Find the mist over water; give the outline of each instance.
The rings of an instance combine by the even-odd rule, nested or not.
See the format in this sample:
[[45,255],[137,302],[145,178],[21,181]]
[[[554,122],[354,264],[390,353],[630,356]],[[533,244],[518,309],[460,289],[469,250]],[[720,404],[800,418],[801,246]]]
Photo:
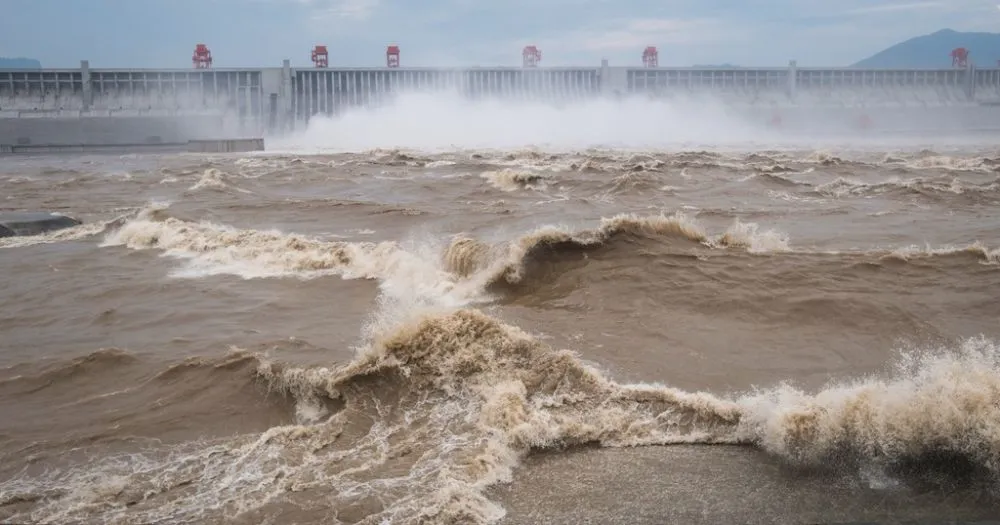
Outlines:
[[1000,362],[997,291],[1000,287],[1000,155],[988,140],[962,145],[955,131],[930,141],[880,130],[851,136],[851,114],[800,128],[768,125],[773,109],[630,99],[560,105],[460,100],[443,94],[408,94],[385,106],[312,121],[303,133],[270,142],[264,155],[36,158],[0,167],[0,184],[11,189],[8,209],[54,209],[84,219],[85,225],[50,234],[0,240],[1,300],[18,307],[0,312],[0,418],[7,422],[0,446],[0,520],[36,523],[283,523],[443,524],[828,522],[995,517],[1000,474]]
[[750,142],[760,131],[717,108],[683,108],[675,105],[630,99],[617,102],[597,99],[560,106],[540,102],[491,100],[477,101],[441,93],[410,93],[402,95],[391,104],[379,108],[353,110],[338,118],[315,118],[304,134],[274,143],[278,150],[289,148],[340,151],[361,151],[379,148],[399,148],[438,151],[453,149],[499,149],[533,147],[558,150],[590,147],[651,148],[695,142]]
[[314,117],[304,133],[274,142],[271,146],[277,150],[360,151],[381,148],[397,148],[436,151],[459,149],[514,149],[530,147],[552,150],[567,150],[594,147],[625,148],[633,150],[713,144],[724,145],[751,144],[772,137],[765,127],[741,117],[717,104],[700,105],[661,102],[629,97],[621,100],[591,99],[562,104],[525,101],[495,100],[471,100],[453,93],[404,93],[388,104],[377,108],[351,110],[336,118]]
[[633,151],[676,151],[688,149],[735,150],[770,149],[847,148],[872,151],[888,148],[954,148],[992,144],[998,128],[989,115],[1000,116],[995,109],[902,99],[870,107],[853,103],[849,95],[842,100],[804,99],[793,105],[764,100],[748,104],[746,99],[730,100],[709,95],[660,98],[633,95],[616,98],[589,98],[562,103],[487,98],[476,100],[454,93],[435,91],[427,92],[403,92],[375,107],[348,109],[336,117],[312,116],[306,129],[268,141],[268,149],[277,152],[352,152],[376,149],[404,149],[441,152],[455,150],[536,148],[549,151],[566,151],[593,148],[610,148]]

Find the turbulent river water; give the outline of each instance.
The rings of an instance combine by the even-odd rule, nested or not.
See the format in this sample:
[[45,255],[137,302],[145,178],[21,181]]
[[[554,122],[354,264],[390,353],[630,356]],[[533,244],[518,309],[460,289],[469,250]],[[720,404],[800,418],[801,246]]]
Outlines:
[[1000,152],[989,147],[896,146],[889,148],[547,148],[543,147],[366,149],[353,152],[278,151],[255,155],[152,155],[18,158],[1,163],[2,210],[51,210],[80,218],[85,225],[45,235],[0,239],[0,519],[21,523],[510,523],[776,523],[996,517],[1000,451],[1000,251]]

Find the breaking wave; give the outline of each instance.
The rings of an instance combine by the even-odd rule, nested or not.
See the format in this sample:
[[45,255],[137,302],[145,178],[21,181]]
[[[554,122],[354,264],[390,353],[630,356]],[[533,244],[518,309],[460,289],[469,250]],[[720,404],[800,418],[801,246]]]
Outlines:
[[740,248],[752,253],[779,252],[789,250],[787,235],[771,230],[760,232],[757,224],[735,221],[729,229],[720,235],[712,237],[698,224],[682,214],[643,216],[624,214],[608,218],[603,218],[596,229],[575,231],[567,227],[546,226],[512,241],[493,246],[468,236],[459,236],[451,242],[444,254],[445,265],[449,271],[462,276],[481,275],[485,280],[485,284],[505,283],[516,284],[523,280],[532,263],[561,254],[608,248],[614,242],[628,243],[638,239],[655,239],[661,242],[676,242],[689,247],[726,248]]
[[137,250],[154,250],[185,262],[173,275],[187,278],[226,274],[240,276],[247,279],[281,277],[308,279],[337,275],[345,279],[372,279],[414,295],[425,294],[439,302],[448,297],[448,304],[458,305],[487,299],[497,286],[520,284],[535,277],[545,278],[539,266],[605,253],[619,253],[621,257],[643,253],[653,247],[669,247],[668,253],[698,256],[734,250],[738,253],[776,256],[788,252],[874,261],[888,259],[907,261],[925,258],[971,255],[985,264],[1000,264],[1000,250],[977,243],[959,247],[904,246],[881,250],[853,252],[813,252],[806,248],[793,248],[787,234],[736,219],[722,233],[710,234],[698,221],[682,213],[650,215],[621,214],[601,219],[595,229],[576,229],[566,226],[546,225],[507,241],[492,243],[467,235],[457,235],[443,243],[382,241],[361,242],[328,240],[283,232],[242,229],[209,222],[190,222],[167,215],[167,205],[157,204],[144,209],[131,218],[100,227],[107,233],[103,246],[119,246]]
[[155,205],[145,209],[106,236],[103,246],[120,246],[138,250],[157,249],[167,256],[186,260],[185,267],[174,275],[185,277],[231,274],[247,278],[282,277],[313,278],[335,274],[346,279],[387,279],[393,276],[415,278],[414,274],[441,281],[442,286],[454,287],[458,279],[469,278],[469,283],[483,288],[501,279],[514,284],[521,279],[525,266],[545,253],[596,249],[621,240],[641,238],[680,242],[694,247],[742,249],[750,253],[776,253],[790,250],[787,236],[773,230],[761,231],[757,224],[736,221],[722,234],[711,236],[693,220],[682,214],[644,216],[625,214],[603,219],[595,230],[573,230],[567,227],[545,226],[511,241],[494,246],[468,236],[459,236],[451,240],[441,254],[432,244],[408,249],[396,241],[370,242],[329,241],[276,231],[243,230],[209,222],[191,222],[168,216],[165,205]]
[[231,180],[231,176],[216,168],[209,168],[204,171],[196,183],[191,186],[188,190],[190,192],[197,192],[203,190],[207,190],[223,192],[253,193],[248,190],[236,186]]
[[1000,347],[986,339],[970,339],[956,349],[907,350],[888,373],[830,386],[814,394],[785,385],[729,398],[654,384],[620,384],[570,351],[551,348],[525,332],[475,309],[400,311],[387,307],[354,360],[342,366],[303,368],[282,363],[262,354],[238,351],[216,363],[194,362],[169,372],[183,374],[240,361],[266,392],[279,393],[292,401],[295,421],[257,433],[175,446],[168,450],[103,458],[80,470],[19,477],[7,483],[0,506],[25,505],[11,519],[49,522],[100,519],[121,523],[192,522],[222,518],[262,519],[274,505],[288,504],[339,523],[497,523],[505,510],[487,497],[487,487],[512,480],[520,463],[530,452],[581,446],[625,447],[682,444],[725,444],[758,447],[795,465],[841,469],[876,468],[892,475],[911,462],[932,464],[942,456],[962,460],[975,472],[997,481],[1000,451]]
[[122,246],[136,250],[159,249],[166,255],[188,260],[188,267],[177,275],[193,277],[218,274],[235,274],[247,278],[292,276],[311,278],[323,275],[341,275],[347,278],[372,278],[379,274],[379,263],[392,263],[379,255],[393,250],[393,243],[367,243],[329,242],[273,231],[243,230],[208,222],[195,223],[167,216],[166,205],[156,205],[144,209],[137,216],[109,234],[104,241],[104,246]]
[[508,169],[504,169],[500,171],[488,171],[481,174],[482,178],[488,181],[492,186],[503,191],[515,191],[521,189],[535,189],[544,186],[545,178],[544,174],[525,171],[519,171]]

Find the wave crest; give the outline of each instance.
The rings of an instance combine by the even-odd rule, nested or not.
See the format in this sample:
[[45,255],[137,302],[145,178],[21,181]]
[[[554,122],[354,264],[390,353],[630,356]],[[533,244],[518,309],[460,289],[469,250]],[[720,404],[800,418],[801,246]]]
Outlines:
[[380,274],[379,263],[386,261],[388,253],[396,249],[395,243],[370,243],[328,242],[303,236],[286,234],[276,231],[243,230],[208,222],[190,222],[168,216],[163,206],[152,206],[108,234],[104,242],[104,246],[122,246],[136,250],[159,249],[167,255],[188,260],[189,266],[183,275],[198,276],[217,274],[233,274],[248,278],[291,276],[305,278],[331,274],[340,275],[346,278],[374,278]]
[[944,454],[963,458],[995,476],[1000,475],[1000,360],[1000,350],[995,343],[984,338],[966,340],[956,351],[944,348],[904,353],[889,377],[872,377],[828,388],[813,396],[790,386],[784,386],[741,399],[743,433],[763,449],[795,463],[816,466],[835,460],[861,461],[889,469],[909,461],[927,460]]
[[575,231],[565,227],[545,226],[509,242],[494,245],[466,236],[457,236],[446,249],[443,257],[446,270],[465,277],[477,275],[487,287],[492,284],[519,284],[527,277],[533,264],[546,260],[557,260],[561,256],[610,247],[614,244],[653,239],[659,242],[674,241],[692,248],[740,248],[752,253],[780,252],[789,250],[787,235],[771,230],[761,231],[756,224],[736,221],[722,234],[714,237],[707,234],[701,226],[683,214],[643,216],[632,214],[621,214],[608,218],[602,218],[598,228]]

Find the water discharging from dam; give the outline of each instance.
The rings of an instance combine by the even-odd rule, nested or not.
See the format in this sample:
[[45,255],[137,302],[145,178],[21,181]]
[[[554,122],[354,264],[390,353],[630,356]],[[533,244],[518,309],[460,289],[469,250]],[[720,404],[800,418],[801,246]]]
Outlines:
[[[564,104],[525,101],[473,100],[446,93],[406,93],[379,107],[352,109],[335,116],[314,116],[304,128],[269,140],[267,149],[280,152],[346,152],[385,149],[428,150],[538,148],[563,151],[603,148],[631,150],[678,150],[731,148],[808,148],[826,145],[850,146],[856,148],[890,148],[899,143],[911,144],[924,138],[929,146],[942,147],[951,143],[965,146],[994,139],[1000,130],[990,131],[991,122],[1000,122],[1000,111],[994,108],[954,107],[883,107],[846,109],[830,107],[759,107],[729,103],[705,97],[693,100],[630,96],[620,100],[596,98]],[[867,129],[862,117],[870,118]]]
[[[492,132],[514,141],[547,135],[546,142],[572,144],[605,144],[609,126],[637,141],[657,143],[674,138],[682,121],[685,136],[692,141],[766,134],[851,134],[860,131],[955,133],[991,129],[1000,119],[1000,69],[879,70],[788,68],[723,69],[598,67],[433,69],[429,68],[292,69],[287,61],[281,68],[183,70],[92,70],[85,61],[78,70],[0,71],[0,145],[60,144],[175,143],[201,139],[262,137],[285,139],[313,129],[312,136],[332,134],[340,146],[386,144],[432,113],[444,114],[460,108],[489,118],[463,123],[464,131],[448,131],[457,136],[422,137],[423,141],[477,144]],[[338,131],[372,122],[360,116],[371,110],[381,115],[378,121],[398,129],[382,131],[382,138],[373,142],[374,134]],[[543,126],[524,130],[511,115],[530,115]]]

